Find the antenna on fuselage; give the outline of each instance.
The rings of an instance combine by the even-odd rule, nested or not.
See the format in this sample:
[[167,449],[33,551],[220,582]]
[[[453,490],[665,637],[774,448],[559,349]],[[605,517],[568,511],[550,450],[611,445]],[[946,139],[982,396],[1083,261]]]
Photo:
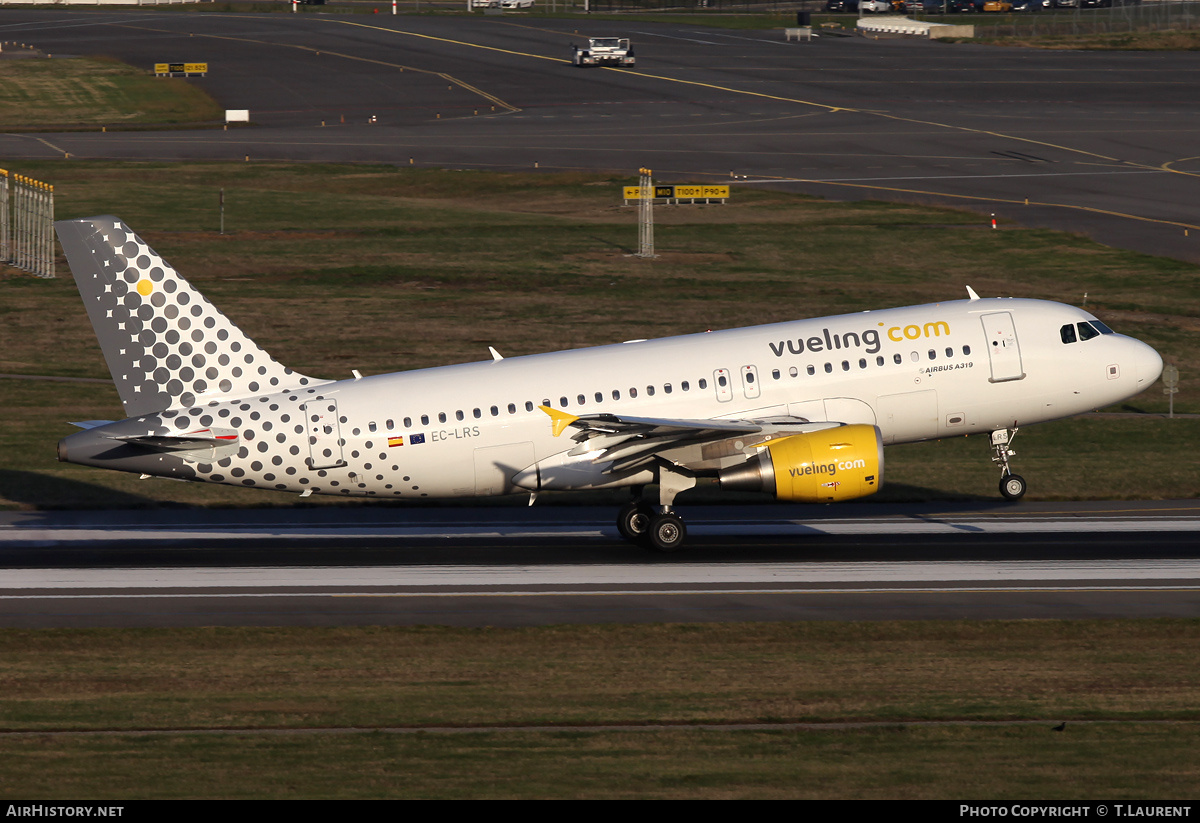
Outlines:
[[977,293],[973,289],[969,284],[966,288],[970,300],[976,300],[980,299]]

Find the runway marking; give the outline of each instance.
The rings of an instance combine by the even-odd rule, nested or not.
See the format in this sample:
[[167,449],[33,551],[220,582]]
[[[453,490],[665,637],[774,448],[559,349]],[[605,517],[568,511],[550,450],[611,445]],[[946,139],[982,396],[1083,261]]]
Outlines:
[[1198,586],[1109,586],[1082,585],[1078,586],[915,587],[901,586],[886,588],[719,588],[701,589],[533,590],[522,591],[470,590],[431,592],[245,592],[221,593],[79,594],[0,595],[0,601],[195,599],[255,599],[293,597],[350,599],[359,598],[381,599],[456,598],[470,597],[475,598],[600,597],[750,595],[949,594],[1077,593],[1096,592],[1200,592]]
[[[69,527],[40,528],[8,524],[0,526],[0,546],[69,544],[119,541],[126,543],[173,541],[274,540],[455,539],[611,538],[614,528],[599,524],[531,524],[472,526],[443,523],[408,527],[403,525],[331,527],[256,526],[158,527],[123,528]],[[911,519],[797,520],[766,519],[756,522],[713,523],[695,519],[688,527],[696,536],[705,536],[904,535],[953,534],[968,531],[986,534],[1157,532],[1184,532],[1200,530],[1200,520],[1175,517],[1168,519],[1141,518],[1132,520],[1100,518],[1058,520],[1049,518],[1009,519],[927,517]]]
[[786,177],[768,177],[759,175],[763,179],[756,181],[736,181],[740,184],[759,182],[769,183],[788,182],[829,185],[928,196],[992,203],[1002,203],[1014,205],[1048,207],[1102,214],[1138,221],[1173,226],[1186,229],[1200,230],[1200,225],[1138,215],[1099,208],[1066,203],[1007,198],[994,196],[965,195],[938,191],[871,185],[859,183],[828,181],[810,178]]
[[[912,590],[900,584],[919,584],[933,591],[966,588],[972,590],[1039,589],[1039,583],[1051,584],[1046,590],[1076,589],[1080,586],[1101,590],[1195,590],[1200,579],[1200,559],[1148,559],[1128,560],[928,561],[768,562],[734,563],[685,562],[566,564],[469,564],[377,566],[341,566],[7,569],[0,587],[4,599],[99,596],[114,597],[229,596],[231,589],[269,589],[246,596],[395,594],[395,588],[418,596],[512,594],[643,594],[688,591],[703,593],[741,591],[797,592],[796,586],[863,584],[869,590]],[[636,587],[611,591],[600,586]]]
[[[297,44],[290,44],[229,35],[201,34],[191,34],[199,37],[293,49],[310,52],[316,55],[328,55],[348,60],[378,65],[431,76],[436,76],[484,98],[510,112],[518,112],[520,108],[447,73],[433,71],[412,66],[369,58]],[[122,27],[174,34],[179,32],[167,29],[157,29],[144,26],[126,25]],[[363,25],[340,21],[323,21],[327,22],[343,22],[349,25]],[[380,29],[384,31],[395,31],[388,29]],[[367,28],[377,28],[370,26],[363,26]]]

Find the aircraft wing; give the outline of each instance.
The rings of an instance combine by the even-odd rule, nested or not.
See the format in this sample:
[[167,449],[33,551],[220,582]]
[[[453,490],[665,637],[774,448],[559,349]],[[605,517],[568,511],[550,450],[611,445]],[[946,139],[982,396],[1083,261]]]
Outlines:
[[[815,422],[789,417],[773,417],[762,420],[696,420],[628,417],[606,414],[577,416],[542,405],[542,410],[552,418],[555,437],[571,430],[571,439],[578,444],[568,453],[572,456],[592,454],[594,462],[612,462],[605,474],[624,473],[661,458],[686,468],[697,469],[719,462],[721,457],[745,460],[745,447],[774,439],[839,426],[837,422]],[[737,441],[730,449],[714,448],[724,441]]]

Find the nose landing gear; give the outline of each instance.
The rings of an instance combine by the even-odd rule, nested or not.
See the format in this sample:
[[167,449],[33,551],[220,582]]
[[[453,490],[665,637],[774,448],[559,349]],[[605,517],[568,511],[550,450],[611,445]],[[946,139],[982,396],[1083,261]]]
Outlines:
[[1017,427],[996,430],[991,433],[991,443],[993,451],[992,462],[998,464],[1001,468],[1002,475],[999,487],[1000,494],[1006,499],[1015,501],[1023,497],[1027,489],[1027,484],[1023,477],[1012,473],[1009,464],[1009,458],[1015,456],[1015,452],[1011,450],[1011,444],[1018,431]]

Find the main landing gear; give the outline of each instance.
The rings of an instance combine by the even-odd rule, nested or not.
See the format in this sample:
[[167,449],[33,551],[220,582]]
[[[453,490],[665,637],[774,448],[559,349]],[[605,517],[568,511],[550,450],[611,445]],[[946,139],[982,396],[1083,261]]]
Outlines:
[[648,549],[668,553],[680,550],[686,537],[687,531],[682,518],[672,510],[668,509],[664,511],[643,501],[631,501],[620,510],[617,521],[618,531],[625,540]]
[[1009,464],[1009,458],[1016,455],[1011,449],[1011,444],[1019,429],[1015,427],[1010,429],[1001,429],[991,432],[991,443],[993,451],[992,461],[1001,467],[1002,475],[999,487],[999,491],[1005,499],[1014,501],[1023,497],[1027,489],[1026,481],[1020,476],[1012,473]]
[[633,499],[620,510],[617,520],[618,531],[625,540],[648,549],[665,553],[679,551],[688,535],[683,519],[674,511],[672,504],[678,493],[694,486],[696,482],[695,478],[664,468],[659,471],[659,506],[641,499],[642,487],[633,487]]

